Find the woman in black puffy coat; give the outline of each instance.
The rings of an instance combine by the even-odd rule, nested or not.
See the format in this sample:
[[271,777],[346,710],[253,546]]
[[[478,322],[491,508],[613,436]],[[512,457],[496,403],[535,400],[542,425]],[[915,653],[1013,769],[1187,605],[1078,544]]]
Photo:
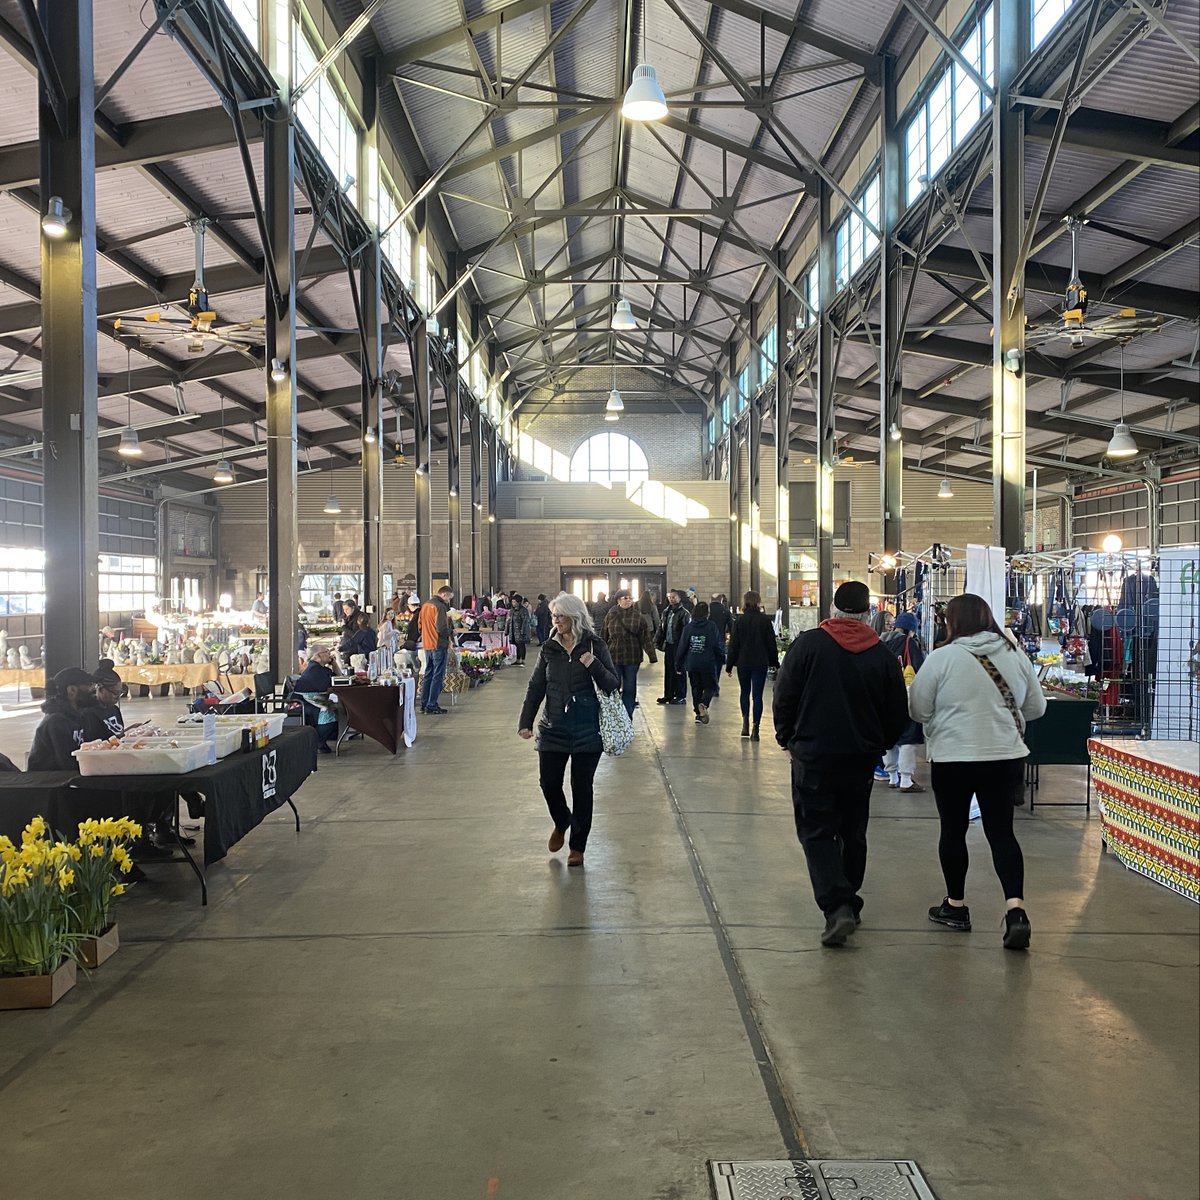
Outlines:
[[[569,866],[582,866],[592,822],[594,775],[603,751],[599,722],[600,712],[596,688],[611,694],[621,686],[607,647],[595,632],[585,605],[578,597],[562,593],[550,603],[554,632],[542,646],[528,686],[518,725],[519,736],[526,740],[534,738],[534,721],[544,701],[544,711],[536,729],[536,745],[540,758],[539,780],[554,826],[547,846],[552,853],[561,849],[570,830]],[[568,762],[571,768],[572,807],[568,807],[563,785]]]

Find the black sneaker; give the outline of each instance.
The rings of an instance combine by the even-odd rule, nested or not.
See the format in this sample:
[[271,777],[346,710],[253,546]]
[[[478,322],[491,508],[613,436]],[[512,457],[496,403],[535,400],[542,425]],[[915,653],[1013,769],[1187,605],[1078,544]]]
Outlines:
[[947,897],[939,906],[933,907],[928,910],[929,921],[947,926],[947,927],[969,932],[972,928],[969,909],[966,905],[958,906],[951,906]]
[[1005,916],[1005,929],[1003,937],[1003,945],[1005,949],[1024,950],[1028,948],[1031,935],[1031,926],[1025,909],[1017,907],[1006,911]]
[[685,698],[677,698],[668,702],[672,705],[684,705],[689,702]]
[[670,699],[666,697],[661,697],[656,699],[656,703],[660,705],[666,705],[672,703]]
[[828,915],[826,925],[820,937],[821,945],[833,947],[845,945],[848,938],[856,929],[856,919],[853,909],[848,905],[843,905]]

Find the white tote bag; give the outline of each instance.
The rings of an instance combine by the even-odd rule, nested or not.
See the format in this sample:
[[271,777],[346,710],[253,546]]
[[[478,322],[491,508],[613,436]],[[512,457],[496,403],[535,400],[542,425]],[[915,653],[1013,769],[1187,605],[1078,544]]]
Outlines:
[[613,756],[620,756],[628,749],[633,740],[633,731],[632,722],[622,700],[620,689],[609,694],[597,688],[597,693],[599,704],[599,724],[604,753]]

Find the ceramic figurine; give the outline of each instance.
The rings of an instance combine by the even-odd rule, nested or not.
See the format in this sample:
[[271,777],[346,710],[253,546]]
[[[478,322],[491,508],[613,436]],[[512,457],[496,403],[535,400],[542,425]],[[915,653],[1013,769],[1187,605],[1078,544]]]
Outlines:
[[362,654],[355,654],[350,656],[350,662],[351,670],[356,674],[366,672],[367,656]]
[[115,665],[125,665],[127,661],[126,653],[122,644],[118,642],[112,644],[110,655]]
[[8,652],[8,636],[6,631],[0,629],[0,661],[6,661]]
[[270,670],[270,659],[269,652],[264,648],[253,661],[254,669],[255,673],[264,673]]
[[19,663],[20,669],[27,670],[32,669],[35,665],[33,661],[30,657],[26,646],[22,645],[18,648],[19,652]]
[[18,651],[14,648],[9,648],[6,652],[5,660],[9,669],[15,670],[20,668],[20,661]]
[[172,648],[167,651],[166,660],[167,665],[179,665],[181,661],[180,653],[176,648]]

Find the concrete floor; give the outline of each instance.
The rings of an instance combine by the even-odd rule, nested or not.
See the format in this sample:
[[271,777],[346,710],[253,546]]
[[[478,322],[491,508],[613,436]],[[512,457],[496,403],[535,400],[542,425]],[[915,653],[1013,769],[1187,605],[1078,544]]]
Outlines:
[[[819,919],[792,827],[785,760],[771,742],[741,742],[732,686],[702,728],[685,708],[641,707],[633,750],[599,768],[597,819],[585,871],[570,871],[544,848],[550,825],[536,785],[536,753],[514,735],[525,675],[514,668],[464,698],[452,716],[422,720],[419,744],[392,760],[373,744],[354,743],[298,793],[303,833],[277,814],[210,871],[212,904],[204,911],[187,868],[163,864],[120,905],[121,952],[50,1011],[0,1014],[0,1195],[36,1200],[82,1185],[129,1200],[560,1200],[702,1200],[710,1195],[705,1160],[785,1158],[799,1147],[819,1158],[916,1158],[940,1200],[1145,1200],[1199,1195],[1198,908],[1101,855],[1098,817],[1071,808],[1018,813],[1034,939],[1026,956],[1000,949],[1001,898],[980,831],[972,831],[974,933],[965,935],[929,926],[924,909],[942,897],[932,800],[877,789],[863,929],[844,952],[818,948]],[[37,718],[4,714],[0,749],[21,762]],[[1046,800],[1079,792],[1083,772],[1057,767],[1042,772]],[[178,702],[131,701],[132,714],[176,709]],[[642,676],[648,702],[658,680]]]

